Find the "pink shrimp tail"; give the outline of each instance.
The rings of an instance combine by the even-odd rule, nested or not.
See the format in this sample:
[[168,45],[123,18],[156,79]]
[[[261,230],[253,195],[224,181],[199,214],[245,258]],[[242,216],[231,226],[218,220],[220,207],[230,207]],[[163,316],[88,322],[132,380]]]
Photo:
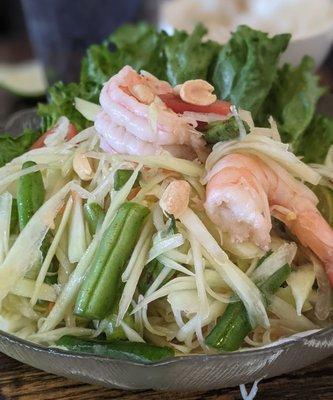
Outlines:
[[333,286],[333,230],[316,208],[298,213],[297,218],[291,221],[283,221],[291,231],[299,240],[303,246],[308,247],[314,252],[323,263],[332,288]]

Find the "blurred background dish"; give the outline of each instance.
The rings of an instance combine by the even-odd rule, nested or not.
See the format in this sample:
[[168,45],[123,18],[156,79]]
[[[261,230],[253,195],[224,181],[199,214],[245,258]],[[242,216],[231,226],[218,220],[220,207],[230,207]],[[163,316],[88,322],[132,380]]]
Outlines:
[[171,31],[175,28],[191,31],[195,25],[201,21],[209,30],[208,37],[220,43],[224,43],[228,41],[231,31],[235,31],[238,25],[244,24],[271,34],[290,32],[293,37],[283,60],[297,65],[305,53],[315,58],[317,67],[323,62],[329,51],[333,38],[333,2],[329,0],[276,0],[272,1],[262,0],[207,0],[203,1],[197,0],[164,0],[161,6],[159,20],[160,26],[168,31]]
[[45,67],[48,82],[53,83],[60,79],[66,82],[77,81],[81,60],[87,47],[94,43],[99,43],[108,37],[118,27],[129,22],[133,23],[143,19],[153,22],[153,6],[157,2],[144,2],[140,0],[113,1],[107,0],[60,0],[22,0],[22,4],[29,35],[35,53]]

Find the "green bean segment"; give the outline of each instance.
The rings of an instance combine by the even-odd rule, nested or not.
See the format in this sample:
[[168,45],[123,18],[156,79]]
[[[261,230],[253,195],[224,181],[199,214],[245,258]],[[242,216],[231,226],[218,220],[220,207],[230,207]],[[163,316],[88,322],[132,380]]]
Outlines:
[[[119,340],[127,340],[127,337],[122,327],[116,324],[117,319],[117,315],[114,311],[108,315],[100,323],[99,329],[105,334],[108,341]],[[123,320],[129,327],[135,330],[135,323],[133,315],[126,313],[126,314]]]
[[[133,170],[124,169],[120,169],[115,172],[114,179],[114,188],[117,192],[118,191],[125,185],[132,175],[133,174]],[[133,187],[135,187],[139,186],[139,181],[141,177],[140,171],[134,184]]]
[[84,205],[84,216],[88,224],[89,231],[92,236],[96,233],[97,229],[102,223],[105,217],[105,213],[100,205],[96,203],[90,203]]
[[[215,121],[207,124],[204,130],[204,138],[208,144],[214,144],[219,142],[239,138],[239,128],[235,116],[228,119],[221,121]],[[246,133],[249,133],[250,131],[249,125],[243,120],[243,123]]]
[[106,230],[102,238],[93,262],[78,295],[75,308],[75,313],[82,317],[93,319],[103,319],[115,306],[120,291],[122,286],[121,276],[135,246],[144,221],[149,212],[148,208],[136,203],[131,202],[127,202],[120,207],[116,215],[110,225]]
[[10,232],[11,234],[15,234],[18,233],[19,229],[19,220],[18,213],[17,200],[13,198],[12,202],[11,215],[10,228]]
[[[39,208],[43,205],[45,198],[45,190],[44,186],[41,172],[37,171],[20,177],[18,181],[17,199],[18,215],[19,225],[21,232]],[[22,169],[25,169],[36,165],[33,161],[28,161],[23,164]]]
[[[246,309],[241,300],[233,303],[229,303],[223,315],[221,316],[216,325],[205,339],[205,343],[209,346],[222,351],[235,351],[240,347],[245,337],[251,332],[252,328],[248,318]],[[291,268],[287,263],[273,274],[259,287],[263,293],[267,301],[269,301],[269,296],[275,293],[278,289],[287,279],[291,271]]]
[[[138,287],[140,294],[145,294],[151,285],[156,279],[164,267],[157,259],[153,259],[155,260],[150,261],[145,267],[140,277],[140,279],[138,283]],[[161,286],[171,279],[174,274],[174,270],[172,270],[160,285]]]
[[56,345],[66,348],[68,350],[80,353],[86,353],[95,355],[104,356],[120,359],[135,361],[145,363],[155,362],[175,356],[174,350],[168,347],[160,347],[144,343],[124,341],[116,341],[108,342],[96,340],[92,340],[84,339],[72,336],[64,336],[56,342]]

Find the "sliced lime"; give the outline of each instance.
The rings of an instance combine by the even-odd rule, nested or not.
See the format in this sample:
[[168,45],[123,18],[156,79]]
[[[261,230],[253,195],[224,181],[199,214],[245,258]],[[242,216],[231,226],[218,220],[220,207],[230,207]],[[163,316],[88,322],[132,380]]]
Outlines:
[[0,87],[1,87],[17,95],[27,97],[37,97],[45,94],[47,87],[47,83],[43,67],[36,61],[31,61],[18,64],[0,64]]

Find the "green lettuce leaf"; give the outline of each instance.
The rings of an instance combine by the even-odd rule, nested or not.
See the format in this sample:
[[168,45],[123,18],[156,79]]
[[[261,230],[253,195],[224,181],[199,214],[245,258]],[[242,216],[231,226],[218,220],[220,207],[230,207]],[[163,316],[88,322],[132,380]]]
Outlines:
[[21,136],[14,138],[8,134],[4,133],[0,135],[0,167],[2,167],[13,159],[20,156],[27,151],[36,140],[40,137],[40,133],[29,130],[25,130]]
[[296,150],[297,154],[303,156],[303,160],[307,163],[323,163],[330,146],[333,145],[333,119],[320,115],[315,115],[313,119],[299,142],[295,150]]
[[82,91],[79,85],[75,83],[65,84],[60,81],[49,89],[48,96],[49,104],[38,104],[38,113],[41,118],[41,130],[44,132],[51,128],[61,116],[66,116],[76,127],[80,131],[91,125],[91,122],[87,121],[75,108],[74,103],[74,97],[81,97]]
[[325,89],[319,87],[318,82],[319,77],[314,74],[314,62],[310,57],[305,56],[299,66],[296,67],[286,64],[278,71],[277,77],[273,84],[272,89],[265,105],[265,119],[271,114],[278,124],[281,137],[284,142],[292,143],[296,146],[301,137],[313,118],[318,100],[324,94]]
[[237,106],[252,112],[254,117],[257,115],[270,90],[277,73],[277,66],[280,54],[285,51],[291,36],[287,34],[276,35],[270,39],[266,33],[254,30],[246,26],[239,26],[227,44],[225,44],[219,54],[213,73],[213,84],[220,98],[230,101]]
[[191,35],[183,31],[178,31],[176,30],[172,36],[168,36],[165,40],[165,50],[167,61],[167,77],[169,82],[174,86],[191,79],[208,79],[209,75],[210,67],[216,57],[220,47],[216,42],[210,41],[203,42],[202,40],[207,31],[207,30],[203,25],[198,24]]
[[125,25],[118,29],[114,34],[110,36],[110,41],[116,45],[118,51],[114,56],[121,60],[123,66],[127,64],[131,66],[138,71],[145,70],[163,80],[167,79],[166,72],[166,58],[164,52],[164,42],[167,35],[163,32],[158,32],[155,27],[152,26],[145,23],[141,23],[137,25]]
[[99,95],[103,85],[109,78],[112,75],[119,71],[123,66],[119,57],[114,57],[110,51],[107,43],[103,43],[102,45],[93,45],[88,48],[86,56],[82,61],[79,89],[81,98],[95,103],[99,103]]

